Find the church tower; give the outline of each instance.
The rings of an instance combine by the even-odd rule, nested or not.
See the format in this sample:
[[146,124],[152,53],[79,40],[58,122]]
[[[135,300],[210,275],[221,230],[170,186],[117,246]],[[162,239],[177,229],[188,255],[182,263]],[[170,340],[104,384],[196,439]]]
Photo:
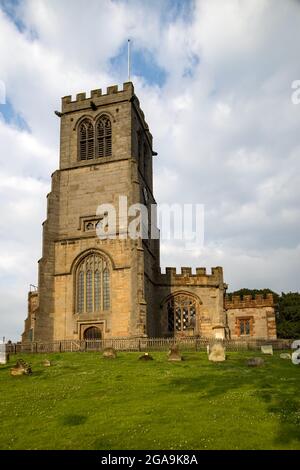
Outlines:
[[[29,311],[34,297],[35,310],[26,319],[22,341],[46,341],[68,339],[130,337],[156,334],[157,326],[155,296],[153,292],[154,280],[159,268],[159,240],[128,238],[124,229],[125,217],[116,219],[116,238],[98,238],[97,229],[107,214],[96,209],[102,204],[114,205],[118,217],[120,196],[129,208],[132,204],[141,203],[149,206],[154,203],[152,176],[152,160],[153,156],[152,137],[137,99],[132,82],[123,84],[123,91],[116,86],[108,87],[105,94],[99,89],[91,91],[90,98],[84,93],[79,93],[73,102],[70,95],[62,98],[62,110],[56,113],[60,118],[60,168],[53,173],[51,191],[47,197],[47,218],[43,224],[43,248],[39,266],[38,292],[29,296]],[[149,232],[151,227],[151,219],[149,215]]]

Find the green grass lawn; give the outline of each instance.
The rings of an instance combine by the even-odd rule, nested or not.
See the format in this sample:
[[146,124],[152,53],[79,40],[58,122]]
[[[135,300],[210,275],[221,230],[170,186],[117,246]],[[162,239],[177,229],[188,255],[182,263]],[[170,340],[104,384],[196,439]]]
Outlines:
[[[273,356],[264,356],[266,363],[262,368],[248,368],[245,364],[246,359],[259,353],[228,353],[226,363],[210,363],[205,352],[184,353],[185,360],[180,363],[169,363],[166,359],[166,353],[153,353],[154,361],[138,361],[139,353],[119,353],[117,360],[103,359],[100,353],[70,353],[43,355],[24,355],[20,356],[32,364],[33,376],[10,377],[9,370],[19,356],[12,356],[9,365],[0,366],[0,449],[240,449],[300,449],[300,366],[292,365],[290,361],[281,359],[277,353]],[[40,364],[46,357],[54,361],[54,366],[47,368]]]

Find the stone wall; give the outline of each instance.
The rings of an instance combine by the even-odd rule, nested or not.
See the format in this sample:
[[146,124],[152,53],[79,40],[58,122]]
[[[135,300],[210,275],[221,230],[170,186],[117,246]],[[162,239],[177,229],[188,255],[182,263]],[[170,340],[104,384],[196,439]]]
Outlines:
[[268,294],[265,298],[261,295],[257,295],[253,299],[251,295],[246,295],[242,297],[236,296],[232,296],[232,298],[226,297],[225,304],[228,324],[231,338],[234,339],[245,337],[241,334],[240,327],[240,320],[250,320],[250,334],[245,336],[246,337],[272,339],[277,339],[276,328],[276,324],[274,303],[272,294]]

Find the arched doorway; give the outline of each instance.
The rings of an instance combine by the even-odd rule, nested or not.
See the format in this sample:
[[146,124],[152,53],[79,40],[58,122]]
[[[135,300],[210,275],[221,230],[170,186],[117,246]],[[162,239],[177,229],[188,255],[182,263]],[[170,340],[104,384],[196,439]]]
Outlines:
[[84,339],[87,340],[101,340],[101,333],[100,329],[94,326],[87,328],[84,332]]

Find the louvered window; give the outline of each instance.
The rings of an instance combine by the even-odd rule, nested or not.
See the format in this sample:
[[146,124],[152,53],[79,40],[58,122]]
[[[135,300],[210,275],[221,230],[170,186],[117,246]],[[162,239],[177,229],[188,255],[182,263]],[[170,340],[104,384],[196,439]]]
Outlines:
[[96,126],[97,140],[97,144],[96,157],[99,158],[104,157],[108,157],[112,155],[112,134],[111,123],[110,119],[106,116],[102,116],[98,121]]
[[92,122],[88,119],[86,119],[80,124],[79,131],[79,160],[88,160],[94,158],[94,130]]

